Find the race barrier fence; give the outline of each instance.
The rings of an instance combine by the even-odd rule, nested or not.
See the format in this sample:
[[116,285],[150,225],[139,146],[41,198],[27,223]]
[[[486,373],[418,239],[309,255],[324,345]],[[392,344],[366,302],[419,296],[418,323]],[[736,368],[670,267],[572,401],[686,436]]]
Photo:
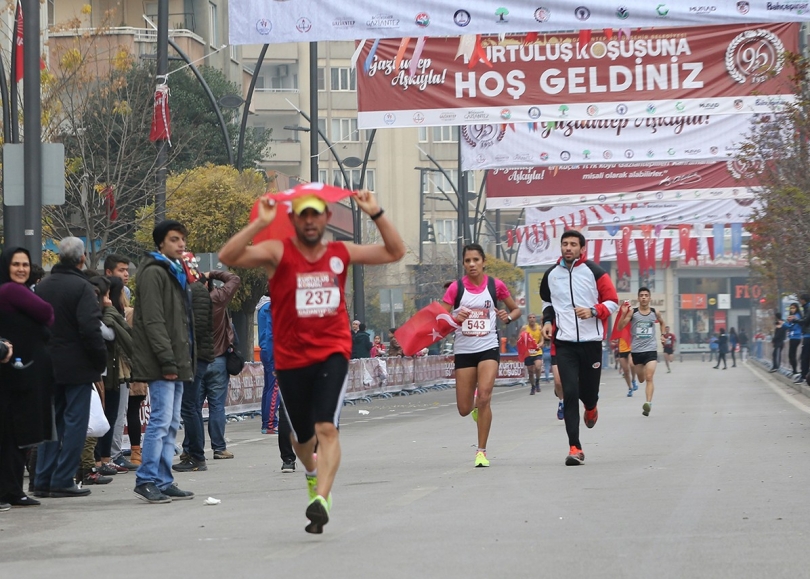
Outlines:
[[[359,402],[369,402],[375,397],[405,396],[430,390],[450,388],[454,385],[455,374],[452,354],[411,358],[404,357],[356,359],[350,360],[347,389],[344,404],[353,405]],[[251,362],[246,364],[239,376],[231,376],[225,410],[228,420],[240,420],[246,416],[258,416],[261,412],[261,402],[264,383],[264,369],[261,363]],[[525,365],[514,355],[501,355],[495,386],[509,386],[519,384],[526,378]],[[141,430],[144,431],[149,415],[149,396],[141,406]],[[202,408],[203,418],[208,419],[207,401]],[[128,448],[128,436],[123,447]]]

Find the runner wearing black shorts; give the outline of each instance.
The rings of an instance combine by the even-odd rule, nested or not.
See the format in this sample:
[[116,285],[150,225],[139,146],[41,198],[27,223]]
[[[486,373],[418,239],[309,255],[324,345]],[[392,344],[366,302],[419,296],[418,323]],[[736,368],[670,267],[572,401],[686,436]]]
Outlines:
[[[327,242],[323,239],[331,214],[326,200],[311,192],[322,190],[311,184],[284,193],[293,211],[278,214],[279,200],[265,195],[258,202],[258,218],[231,238],[219,252],[221,262],[234,267],[252,268],[263,267],[267,273],[273,323],[276,336],[273,347],[278,381],[285,411],[283,419],[290,422],[292,447],[305,469],[309,500],[305,513],[310,522],[304,529],[310,533],[322,533],[332,508],[331,491],[341,458],[338,425],[339,415],[346,388],[348,366],[352,348],[352,338],[345,297],[345,285],[350,264],[383,264],[398,261],[406,252],[403,240],[369,191],[358,191],[353,194],[356,204],[376,225],[383,243],[374,245],[358,245],[346,242]],[[282,240],[271,239],[251,245],[248,244],[276,219],[289,219],[295,231],[295,236]],[[317,443],[317,457],[313,454]]]
[[631,353],[638,381],[642,383],[646,382],[646,400],[642,407],[643,416],[649,416],[654,392],[654,385],[653,381],[658,359],[657,344],[655,337],[655,324],[659,323],[660,327],[664,328],[664,321],[660,314],[650,307],[651,293],[647,287],[641,287],[638,292],[639,307],[627,310],[619,324],[620,330],[631,323]]

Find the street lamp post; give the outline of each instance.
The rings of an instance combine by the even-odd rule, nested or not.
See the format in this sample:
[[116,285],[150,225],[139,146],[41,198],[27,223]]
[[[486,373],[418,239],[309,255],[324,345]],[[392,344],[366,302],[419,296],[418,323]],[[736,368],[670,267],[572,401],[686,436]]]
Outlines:
[[429,172],[437,171],[443,175],[455,193],[458,203],[454,204],[447,194],[440,187],[439,190],[453,207],[456,211],[457,215],[457,248],[458,262],[457,267],[459,279],[463,274],[463,248],[466,243],[464,232],[464,205],[467,201],[466,194],[462,197],[457,186],[453,182],[442,166],[430,155],[424,151],[421,152],[436,166],[436,169],[428,168],[418,168],[420,171]]
[[[299,110],[299,114],[310,123],[310,127],[292,126],[284,126],[285,130],[308,132],[316,138],[319,136],[327,146],[340,170],[343,180],[347,187],[352,187],[353,183],[346,170],[347,166],[351,168],[361,167],[361,172],[358,188],[362,189],[365,183],[365,177],[371,149],[376,133],[376,129],[371,132],[363,159],[354,157],[340,158],[333,144],[323,132],[319,126],[315,125],[315,131],[311,130],[313,126],[309,116]],[[364,267],[359,264],[353,264],[352,269],[353,298],[354,318],[365,323]],[[351,200],[351,206],[353,214],[353,244],[362,244],[362,215],[353,198]],[[314,163],[317,168],[317,145],[313,150]],[[311,180],[318,181],[317,169]]]

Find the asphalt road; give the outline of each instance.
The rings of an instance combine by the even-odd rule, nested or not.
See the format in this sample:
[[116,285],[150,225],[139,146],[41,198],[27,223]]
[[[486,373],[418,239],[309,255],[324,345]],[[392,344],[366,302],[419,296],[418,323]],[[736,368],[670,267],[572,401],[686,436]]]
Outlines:
[[[810,576],[810,521],[808,439],[810,424],[808,400],[758,369],[747,366],[714,371],[708,362],[690,361],[675,364],[671,375],[660,367],[652,415],[643,418],[641,389],[631,399],[614,369],[604,373],[597,426],[582,433],[586,462],[581,467],[566,467],[567,440],[550,385],[531,398],[526,387],[496,388],[493,429],[489,443],[490,469],[473,468],[476,435],[473,421],[456,414],[453,389],[344,407],[342,422],[343,461],[335,487],[332,519],[321,536],[305,534],[306,488],[303,473],[282,474],[275,436],[261,435],[258,419],[227,425],[227,435],[235,460],[209,462],[209,471],[176,476],[180,487],[197,493],[196,499],[164,505],[145,505],[132,494],[134,474],[117,475],[111,485],[94,487],[90,498],[44,499],[43,506],[0,512],[0,577],[218,577],[451,578],[550,577],[625,578],[794,578]],[[202,504],[209,495],[223,501],[214,507]]]

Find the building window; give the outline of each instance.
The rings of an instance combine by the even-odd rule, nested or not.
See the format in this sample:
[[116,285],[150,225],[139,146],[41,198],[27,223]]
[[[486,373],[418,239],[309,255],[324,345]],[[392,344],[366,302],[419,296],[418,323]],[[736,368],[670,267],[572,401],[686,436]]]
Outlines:
[[346,67],[344,68],[331,68],[331,91],[356,91],[356,70],[351,68]]
[[47,18],[48,26],[55,26],[55,0],[48,0],[47,5]]
[[237,63],[239,59],[238,50],[238,46],[236,45],[230,45],[230,57],[233,61],[237,61]]
[[435,232],[437,243],[444,243],[446,244],[455,243],[458,236],[457,225],[457,221],[454,219],[441,219],[436,221],[435,226]]
[[319,169],[319,177],[318,175],[319,182],[328,184],[328,171],[325,169]]
[[424,143],[428,142],[427,131],[427,127],[419,127],[418,130],[418,142],[423,143]]
[[454,126],[438,126],[436,127],[432,127],[432,136],[433,142],[445,142],[449,143],[458,141],[458,127]]
[[325,91],[325,71],[323,67],[319,67],[317,70],[317,87],[318,91]]
[[267,130],[266,127],[262,126],[254,126],[253,129],[254,136],[256,140],[262,140],[265,136]]
[[[346,176],[350,179],[350,183],[346,183],[340,169],[333,170],[333,179],[332,183],[336,186],[351,190],[358,190],[360,187],[361,176],[362,172],[360,168],[355,169],[345,168]],[[363,184],[363,188],[373,191],[375,188],[375,171],[372,169],[367,169],[366,172],[365,182]]]
[[212,2],[209,2],[209,44],[214,47],[218,48],[220,44],[219,39],[219,29],[217,5]]
[[331,120],[331,139],[334,144],[340,141],[359,141],[359,133],[357,129],[357,118],[340,118]]
[[318,127],[319,135],[327,135],[326,124],[326,119],[322,118],[318,118]]

